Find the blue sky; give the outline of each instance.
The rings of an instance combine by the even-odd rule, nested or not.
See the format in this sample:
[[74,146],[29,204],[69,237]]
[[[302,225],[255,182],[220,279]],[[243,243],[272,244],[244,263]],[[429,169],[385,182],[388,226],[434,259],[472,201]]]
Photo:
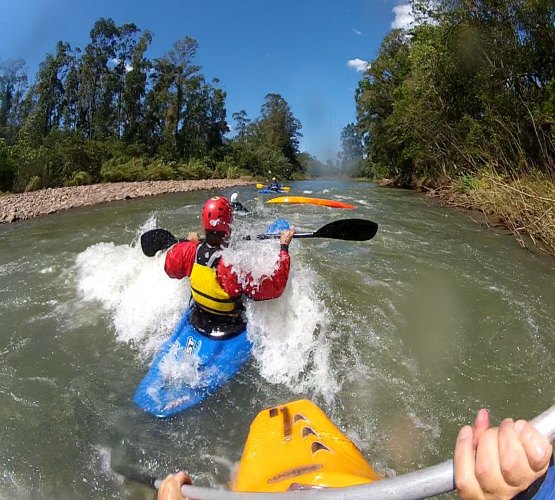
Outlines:
[[207,79],[218,78],[227,95],[228,122],[233,125],[232,114],[244,108],[250,119],[258,117],[266,93],[277,93],[284,97],[303,126],[300,147],[324,161],[335,158],[340,145],[340,132],[345,125],[355,119],[354,92],[361,77],[365,62],[373,59],[385,34],[394,26],[404,25],[411,16],[405,1],[390,0],[76,0],[0,0],[0,60],[22,57],[26,62],[29,76],[33,80],[39,64],[48,52],[53,52],[56,42],[61,40],[81,49],[88,43],[90,29],[99,17],[112,18],[119,25],[133,21],[140,29],[149,29],[154,35],[148,54],[151,59],[168,52],[175,41],[187,35],[197,40],[199,45],[196,61]]

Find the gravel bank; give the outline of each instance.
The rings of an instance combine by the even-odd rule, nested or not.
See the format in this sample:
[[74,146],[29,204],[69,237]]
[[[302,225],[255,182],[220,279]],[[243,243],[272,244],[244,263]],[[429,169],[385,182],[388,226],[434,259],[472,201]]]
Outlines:
[[209,179],[196,181],[154,181],[99,184],[83,186],[48,189],[38,191],[0,196],[0,223],[8,223],[32,218],[61,211],[112,201],[177,192],[227,188],[235,186],[253,184],[253,181],[241,179]]

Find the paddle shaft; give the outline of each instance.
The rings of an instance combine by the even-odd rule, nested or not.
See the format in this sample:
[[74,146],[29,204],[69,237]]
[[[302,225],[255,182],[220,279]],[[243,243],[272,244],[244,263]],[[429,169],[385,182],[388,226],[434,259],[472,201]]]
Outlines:
[[[342,219],[327,224],[316,231],[311,233],[296,233],[293,238],[327,238],[344,240],[349,241],[366,241],[372,239],[375,235],[378,229],[378,224],[369,220],[361,219]],[[154,229],[148,231],[141,236],[141,247],[144,254],[150,257],[154,256],[159,251],[166,250],[180,241],[185,241],[177,238],[171,233],[164,229]],[[256,239],[272,239],[280,237],[280,233],[256,235]],[[251,239],[249,236],[244,239]]]
[[[278,233],[276,234],[261,234],[256,236],[256,239],[279,239],[282,235]],[[295,233],[292,238],[311,238],[318,237],[315,232],[310,232],[312,233]]]
[[[192,499],[202,500],[233,499],[259,499],[261,495],[268,496],[274,499],[286,500],[310,498],[326,499],[339,498],[350,500],[365,500],[369,499],[392,500],[417,500],[446,493],[455,489],[454,480],[453,460],[449,460],[440,464],[393,478],[380,480],[373,483],[338,489],[334,488],[296,492],[278,493],[250,493],[228,492],[186,485],[181,488],[182,494]],[[555,405],[531,421],[536,428],[552,442],[555,437]]]
[[[183,495],[189,498],[198,500],[239,499],[249,500],[267,496],[273,499],[288,500],[311,498],[316,499],[341,498],[349,500],[364,500],[369,499],[392,500],[417,500],[439,495],[454,490],[454,477],[453,460],[448,460],[440,464],[392,478],[380,480],[373,483],[337,489],[333,488],[282,493],[258,493],[232,492],[188,485],[182,486],[181,491]],[[530,421],[536,428],[552,442],[555,438],[555,405]],[[157,489],[161,486],[162,480],[140,473],[115,470],[127,478]]]

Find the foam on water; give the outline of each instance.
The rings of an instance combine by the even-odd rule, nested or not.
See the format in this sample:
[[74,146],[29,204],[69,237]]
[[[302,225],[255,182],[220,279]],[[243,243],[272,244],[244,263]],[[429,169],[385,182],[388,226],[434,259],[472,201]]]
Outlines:
[[329,401],[339,389],[330,367],[330,347],[325,336],[329,321],[329,313],[315,293],[317,277],[309,268],[298,269],[293,265],[286,290],[280,299],[263,302],[248,301],[246,305],[249,335],[254,345],[253,353],[262,376],[272,383],[285,385],[288,389],[296,393],[314,392],[321,395]]
[[[318,277],[306,264],[301,268],[296,263],[294,242],[291,246],[292,253],[290,274],[286,289],[280,298],[266,301],[245,300],[248,336],[254,345],[253,353],[260,373],[267,381],[276,384],[282,384],[295,393],[314,392],[329,400],[340,389],[330,367],[330,348],[325,336],[329,323],[329,312],[325,307],[322,300],[317,296]],[[273,274],[279,265],[279,240],[250,241],[238,240],[228,249],[224,251],[223,257],[238,275],[242,284]]]
[[185,381],[193,388],[208,386],[218,374],[218,367],[214,366],[210,366],[203,370],[200,370],[200,359],[196,354],[187,352],[185,348],[174,344],[160,362],[159,368],[165,383],[172,385],[179,386]]
[[[81,299],[86,302],[99,302],[108,314],[118,340],[136,344],[144,356],[150,356],[169,335],[177,324],[187,304],[189,293],[188,282],[168,279],[163,269],[164,257],[160,255],[152,258],[144,257],[138,244],[116,246],[112,243],[98,243],[88,248],[77,256],[75,265],[78,292]],[[142,226],[137,234],[144,232],[147,228]]]
[[[136,345],[142,358],[149,359],[173,331],[187,306],[190,293],[189,280],[170,280],[163,270],[164,254],[149,258],[143,256],[139,244],[119,245],[104,242],[93,245],[77,256],[75,266],[79,298],[84,303],[99,302],[113,326],[117,340]],[[245,298],[248,334],[255,347],[253,353],[262,376],[270,383],[283,384],[296,393],[310,391],[331,399],[339,388],[330,368],[330,349],[324,335],[328,324],[329,313],[315,292],[318,281],[317,275],[306,266],[298,270],[293,256],[289,284],[280,299],[258,302]],[[237,239],[223,253],[223,257],[238,275],[241,283],[254,282],[275,272],[279,263],[279,240],[248,241]],[[171,353],[160,367],[166,379],[178,381],[185,379],[192,384],[202,385],[198,370],[198,363],[182,364],[179,353]],[[155,220],[151,219],[137,231],[137,236],[155,225]]]

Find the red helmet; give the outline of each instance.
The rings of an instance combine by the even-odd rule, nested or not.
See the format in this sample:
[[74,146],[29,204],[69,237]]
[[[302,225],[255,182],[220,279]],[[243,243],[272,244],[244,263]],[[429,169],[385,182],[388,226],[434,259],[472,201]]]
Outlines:
[[226,197],[220,196],[216,196],[209,199],[204,205],[202,211],[202,222],[203,226],[206,231],[215,231],[225,233],[226,237],[230,235],[231,231],[230,225],[232,221],[232,210],[230,202]]

